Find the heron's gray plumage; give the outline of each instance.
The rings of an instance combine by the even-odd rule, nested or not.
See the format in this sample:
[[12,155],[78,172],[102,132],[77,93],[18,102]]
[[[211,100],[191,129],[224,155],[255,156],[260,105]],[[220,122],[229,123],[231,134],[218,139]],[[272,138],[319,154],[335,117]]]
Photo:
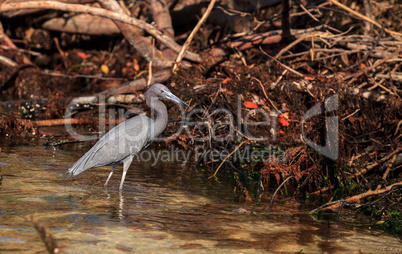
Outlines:
[[[132,143],[123,133],[132,134],[130,133],[138,134],[143,128],[147,128],[152,120],[145,116],[139,116],[130,119],[118,125],[107,133],[83,156],[72,166],[70,167],[69,172],[74,176],[79,174],[88,169],[102,166],[106,166],[120,163],[123,160],[131,154],[138,153],[151,137],[147,136],[144,136]],[[149,124],[146,125],[138,124],[142,122]],[[122,152],[118,152],[120,148]],[[125,146],[129,145],[129,147]]]
[[71,175],[75,176],[88,169],[103,166],[112,165],[113,167],[105,184],[106,187],[116,165],[123,162],[123,174],[120,186],[122,188],[126,173],[131,163],[133,158],[146,144],[150,142],[160,135],[166,127],[168,118],[166,106],[158,98],[166,98],[182,104],[188,106],[178,98],[171,93],[168,88],[161,84],[155,84],[150,87],[146,93],[146,101],[149,107],[156,111],[156,119],[151,119],[145,116],[138,116],[130,119],[116,126],[107,133],[83,156],[75,163],[68,170]]

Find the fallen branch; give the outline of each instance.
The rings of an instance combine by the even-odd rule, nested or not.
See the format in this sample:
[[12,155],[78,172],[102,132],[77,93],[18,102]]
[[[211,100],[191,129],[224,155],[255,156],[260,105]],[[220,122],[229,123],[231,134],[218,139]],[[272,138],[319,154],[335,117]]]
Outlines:
[[[27,120],[21,120],[21,124],[32,128],[41,127],[61,126],[64,125],[84,125],[93,123],[98,121],[98,123],[102,119],[98,118],[69,118],[67,119],[61,119],[39,120],[35,121]],[[113,119],[115,123],[113,124],[117,125],[124,121],[123,119],[123,121],[119,119]],[[103,119],[101,121],[105,121],[105,124],[110,124],[111,120],[109,119]]]
[[[173,39],[174,39],[175,35],[169,10],[166,0],[151,0],[150,5],[152,12],[152,16],[156,27],[166,35]],[[165,45],[161,45],[161,51],[165,57],[170,63],[169,67],[172,66],[177,55],[177,53]]]
[[402,147],[400,147],[388,155],[379,160],[379,161],[372,164],[366,167],[366,168],[359,172],[351,176],[352,179],[356,177],[366,173],[372,169],[385,162],[390,159],[390,158],[396,154],[400,153],[402,151]]
[[233,42],[231,44],[232,47],[236,47],[240,50],[243,50],[257,46],[264,45],[274,44],[279,43],[282,39],[282,35],[275,32],[269,32],[258,34],[257,34],[244,37]]
[[[123,22],[114,21],[114,22],[124,36],[128,41],[136,50],[139,54],[149,62],[153,62],[157,67],[167,67],[172,65],[173,63],[172,61],[168,61],[162,53],[154,47],[149,39],[141,35],[141,29],[127,24]],[[102,7],[111,11],[113,11],[122,15],[126,15],[125,10],[118,4],[116,0],[98,0]]]
[[0,63],[6,65],[10,67],[16,67],[18,64],[14,61],[4,56],[1,56],[0,54]]
[[[38,8],[65,11],[82,13],[86,13],[111,19],[133,25],[142,29],[143,29],[164,44],[173,50],[177,53],[179,53],[182,47],[175,42],[171,38],[164,34],[153,26],[141,20],[117,13],[99,8],[87,6],[76,4],[68,4],[52,1],[30,1],[26,2],[5,4],[0,4],[0,13],[17,9],[29,9]],[[201,62],[201,57],[197,54],[187,51],[185,54],[185,58],[195,62]]]
[[[94,121],[90,120],[92,119],[85,119],[79,118],[81,119],[70,118],[72,119],[57,119],[45,120],[29,121],[32,123],[37,127],[41,127],[58,126],[67,125],[65,124],[73,125],[71,124],[78,125],[89,124]],[[28,121],[30,120],[26,120],[24,121]]]
[[389,191],[395,186],[402,185],[402,181],[401,181],[388,186],[386,188],[374,190],[375,191],[370,190],[364,193],[350,197],[344,200],[340,200],[328,203],[323,205],[316,209],[315,209],[308,213],[311,214],[319,210],[336,209],[338,209],[343,202],[351,202],[360,203],[360,200],[364,198],[372,196],[381,194]]
[[53,31],[72,33],[101,36],[107,35],[107,36],[119,34],[121,33],[120,29],[116,25],[113,20],[106,18],[101,17],[88,14],[72,14],[68,17],[58,17],[50,19],[45,22],[41,25],[42,28]]
[[[267,87],[268,89],[273,90],[281,90],[279,91],[287,90],[299,92],[306,92],[310,94],[316,94],[320,92],[320,88],[314,85],[308,80],[300,80],[299,82],[293,81],[284,81],[280,83],[276,82],[271,82]],[[370,99],[377,102],[389,103],[393,103],[397,107],[402,107],[402,101],[398,97],[394,96],[388,96],[376,91],[368,91],[365,89],[348,87],[343,90],[344,93],[355,96],[360,96],[365,99]]]
[[[377,162],[374,163],[366,167],[366,168],[359,172],[355,174],[350,176],[351,179],[353,179],[361,175],[366,173],[372,169],[385,162],[393,156],[397,154],[402,151],[402,147],[401,147],[397,149],[390,154],[384,157]],[[329,189],[335,187],[332,185],[329,187],[325,187],[317,191],[310,193],[312,195],[316,195],[320,193],[328,191]]]
[[[108,97],[112,95],[127,93],[133,93],[139,90],[143,90],[147,88],[147,84],[148,82],[147,78],[141,78],[136,80],[128,82],[122,85],[106,90],[94,95],[95,96],[104,95]],[[171,76],[171,71],[169,70],[162,70],[157,72],[153,73],[150,84],[166,82]]]
[[42,223],[40,223],[37,219],[37,218],[32,215],[31,214],[28,218],[33,224],[40,236],[47,249],[48,253],[60,253],[60,249],[57,247],[57,243],[55,238],[54,238],[52,233],[50,229]]
[[391,72],[388,74],[378,74],[377,73],[376,78],[383,78],[392,80],[400,82],[402,82],[402,73],[391,73]]
[[343,78],[342,82],[350,78],[353,78],[347,83],[350,84],[354,81],[360,76],[367,73],[372,70],[376,68],[388,60],[397,55],[399,55],[399,54],[402,50],[399,50],[394,52],[388,56],[374,63],[372,66],[368,67],[365,68],[356,73],[352,74],[349,75]]

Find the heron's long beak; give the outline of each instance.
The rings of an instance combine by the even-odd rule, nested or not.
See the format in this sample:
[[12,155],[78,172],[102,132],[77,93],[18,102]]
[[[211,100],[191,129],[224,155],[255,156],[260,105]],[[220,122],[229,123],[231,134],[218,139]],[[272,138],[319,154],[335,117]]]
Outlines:
[[183,102],[183,101],[173,94],[169,92],[164,92],[163,95],[165,98],[171,100],[188,108],[190,107],[187,103]]

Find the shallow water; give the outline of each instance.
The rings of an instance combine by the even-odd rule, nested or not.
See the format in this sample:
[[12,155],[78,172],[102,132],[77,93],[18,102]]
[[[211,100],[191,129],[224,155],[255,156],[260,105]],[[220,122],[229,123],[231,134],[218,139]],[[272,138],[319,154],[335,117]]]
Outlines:
[[0,193],[0,253],[46,253],[46,249],[32,223],[27,219],[27,215],[33,215],[41,222],[50,228],[61,250],[67,253],[211,253],[360,253],[402,253],[402,242],[397,238],[389,236],[382,232],[364,231],[313,219],[295,208],[284,207],[275,213],[268,213],[266,208],[260,208],[256,215],[234,214],[233,209],[242,206],[233,200],[233,190],[230,186],[207,179],[209,173],[194,169],[191,165],[176,163],[165,163],[152,166],[134,161],[128,172],[123,191],[118,191],[121,173],[121,166],[116,169],[107,191],[102,187],[111,167],[105,167],[89,170],[74,178],[66,179],[66,171],[86,150],[63,148],[63,150],[40,146],[22,146],[10,147],[2,145],[0,155],[0,173],[3,177]]

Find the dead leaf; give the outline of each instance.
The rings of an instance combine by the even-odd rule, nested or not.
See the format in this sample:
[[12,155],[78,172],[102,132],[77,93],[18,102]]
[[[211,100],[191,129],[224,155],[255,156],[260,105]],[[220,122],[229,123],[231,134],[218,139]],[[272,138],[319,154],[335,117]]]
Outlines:
[[106,74],[110,73],[109,72],[109,69],[107,65],[103,64],[102,63],[101,68],[102,72]]
[[257,109],[258,107],[258,105],[256,103],[247,101],[242,104],[247,108],[252,109]]
[[138,72],[140,69],[140,67],[136,58],[135,60],[134,58],[133,63],[134,63],[133,67],[136,72]]
[[80,57],[85,60],[86,59],[90,57],[90,55],[83,52],[77,52],[76,54]]
[[[278,117],[280,118],[278,119],[282,126],[288,126],[290,125],[289,120],[285,118],[284,114],[282,114]],[[286,112],[285,114],[287,114]]]
[[227,82],[231,81],[231,78],[227,77],[222,83],[222,84],[226,84]]

